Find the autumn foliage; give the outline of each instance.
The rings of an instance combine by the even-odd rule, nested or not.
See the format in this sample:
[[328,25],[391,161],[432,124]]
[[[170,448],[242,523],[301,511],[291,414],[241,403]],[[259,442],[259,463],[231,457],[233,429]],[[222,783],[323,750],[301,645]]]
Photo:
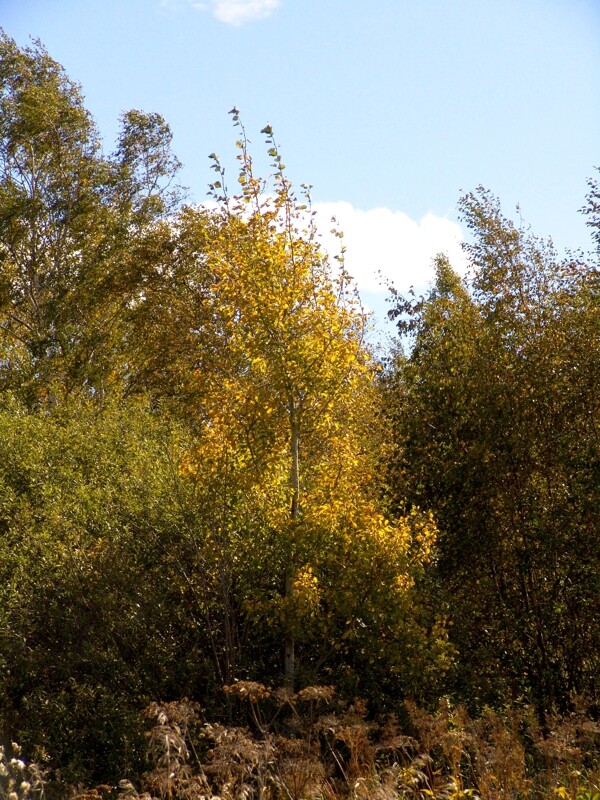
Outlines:
[[[467,249],[474,275],[463,282],[440,255],[436,283],[424,298],[392,296],[392,312],[406,341],[381,361],[367,344],[369,320],[339,255],[322,250],[307,187],[294,194],[270,125],[263,129],[271,178],[258,178],[239,112],[232,110],[238,173],[232,194],[220,159],[212,153],[213,179],[205,205],[184,204],[168,125],[158,114],[125,113],[115,152],[106,156],[78,88],[38,42],[23,50],[3,34],[0,40],[0,688],[0,788],[12,800],[48,796],[199,798],[535,797],[556,789],[562,797],[591,800],[598,767],[598,411],[597,267],[581,258],[559,263],[551,248],[515,229],[484,190],[464,197],[462,209],[475,241]],[[591,227],[598,228],[597,188],[592,182],[588,210]]]

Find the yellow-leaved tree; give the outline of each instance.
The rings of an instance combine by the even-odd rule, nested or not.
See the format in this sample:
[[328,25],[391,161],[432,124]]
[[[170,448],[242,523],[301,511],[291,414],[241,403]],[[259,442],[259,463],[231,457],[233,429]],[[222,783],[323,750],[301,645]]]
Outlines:
[[[380,499],[376,468],[386,441],[376,388],[377,366],[364,343],[366,317],[340,261],[334,268],[319,246],[310,206],[297,203],[269,127],[264,129],[275,169],[271,193],[254,174],[245,133],[234,111],[234,123],[240,128],[239,152],[241,193],[230,199],[224,187],[224,173],[215,155],[214,210],[184,209],[177,223],[182,252],[193,253],[203,277],[198,327],[202,346],[194,368],[193,414],[197,425],[197,445],[181,468],[197,486],[196,496],[210,534],[203,544],[203,566],[242,594],[245,623],[261,620],[283,640],[285,684],[292,687],[300,666],[307,678],[321,677],[328,666],[342,659],[375,661],[374,642],[405,640],[423,651],[423,636],[442,644],[441,628],[425,631],[411,612],[414,581],[430,560],[436,532],[430,518],[416,512],[395,522],[386,517]],[[230,620],[224,633],[228,644],[226,679],[236,677],[238,639]],[[299,644],[306,653],[297,665]]]

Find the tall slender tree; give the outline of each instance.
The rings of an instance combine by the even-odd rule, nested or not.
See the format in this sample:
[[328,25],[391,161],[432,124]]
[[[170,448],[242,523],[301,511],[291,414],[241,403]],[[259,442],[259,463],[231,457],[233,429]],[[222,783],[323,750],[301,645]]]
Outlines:
[[[213,567],[219,575],[247,576],[245,607],[275,618],[284,638],[284,676],[291,687],[297,674],[297,645],[343,616],[357,615],[359,606],[382,589],[374,578],[370,587],[352,571],[367,562],[374,571],[391,569],[388,600],[407,610],[406,589],[412,582],[411,569],[419,570],[428,559],[434,534],[431,522],[418,516],[392,524],[382,512],[375,475],[378,445],[383,443],[375,384],[376,366],[363,342],[366,320],[342,265],[333,268],[319,246],[309,205],[296,200],[269,127],[264,129],[274,168],[274,187],[270,195],[254,173],[243,128],[235,111],[234,122],[239,128],[240,195],[228,198],[223,171],[215,156],[214,210],[185,209],[176,220],[177,256],[188,260],[188,277],[183,283],[189,303],[172,303],[177,328],[195,335],[178,353],[176,335],[171,365],[179,360],[178,375],[199,440],[184,469],[201,485],[209,540],[221,561]],[[235,672],[235,635],[229,634],[228,676]],[[348,574],[354,573],[353,585],[338,579],[344,552]],[[360,626],[347,618],[347,637]],[[196,360],[186,362],[196,342]],[[148,296],[149,309],[159,301]]]

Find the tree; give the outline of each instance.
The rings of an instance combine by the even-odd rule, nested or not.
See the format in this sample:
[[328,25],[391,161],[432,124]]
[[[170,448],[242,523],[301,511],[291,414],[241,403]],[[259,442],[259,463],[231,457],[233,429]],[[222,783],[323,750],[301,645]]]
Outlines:
[[221,686],[242,677],[293,682],[333,681],[350,696],[369,691],[374,705],[394,705],[403,692],[421,690],[448,664],[443,621],[419,601],[417,583],[433,561],[436,530],[431,517],[414,509],[395,518],[388,514],[376,471],[388,438],[376,388],[377,366],[362,341],[366,320],[342,266],[334,268],[319,247],[310,209],[294,197],[270,129],[264,129],[275,170],[273,195],[255,175],[239,118],[240,195],[228,199],[217,157],[212,210],[180,206],[169,128],[159,115],[128,111],[114,154],[106,158],[79,90],[38,42],[22,50],[3,33],[0,37],[0,697],[0,726],[32,754],[49,758],[71,782],[105,777],[102,764],[111,762],[110,780],[141,758],[140,710],[152,698],[171,699],[185,693],[218,710]]
[[597,694],[597,615],[599,531],[592,510],[598,499],[593,476],[598,462],[598,337],[595,269],[577,261],[558,262],[550,243],[541,242],[503,217],[494,196],[481,189],[464,197],[460,206],[474,240],[466,247],[473,274],[466,286],[438,259],[437,281],[429,295],[417,303],[397,303],[397,314],[409,313],[402,324],[414,330],[414,346],[407,359],[399,359],[395,376],[397,449],[392,477],[401,504],[405,497],[432,510],[441,529],[439,575],[454,612],[453,638],[463,655],[456,677],[460,690],[476,704],[525,696],[536,702],[541,718],[554,707],[565,710],[576,694]]
[[[239,127],[240,195],[228,198],[222,169],[215,155],[214,210],[183,209],[173,221],[176,242],[171,263],[163,271],[171,288],[148,292],[138,309],[146,334],[135,361],[146,366],[138,379],[160,398],[177,396],[175,407],[185,409],[198,443],[183,468],[197,487],[198,528],[195,532],[200,570],[214,577],[216,608],[229,610],[217,622],[225,645],[219,670],[228,683],[251,668],[250,651],[260,660],[274,647],[252,646],[278,633],[285,642],[284,675],[290,686],[299,673],[319,676],[339,657],[349,658],[352,639],[367,641],[361,616],[373,613],[367,659],[373,657],[376,637],[389,622],[388,638],[397,644],[408,627],[412,580],[429,559],[435,530],[429,519],[415,514],[395,522],[388,519],[378,497],[377,460],[384,441],[375,383],[377,368],[363,342],[365,318],[342,267],[334,269],[320,250],[309,207],[295,199],[270,128],[264,130],[275,170],[273,194],[266,194],[264,183],[254,175],[245,134],[234,111],[234,123]],[[278,663],[262,663],[261,670],[278,671]],[[302,651],[301,668],[296,664],[298,646]],[[166,339],[163,322],[171,321]],[[440,627],[431,638],[443,638]],[[249,631],[242,642],[240,629]]]
[[143,243],[153,225],[169,211],[178,195],[168,187],[179,164],[169,151],[170,131],[160,116],[134,111],[125,113],[117,151],[112,158],[102,157],[98,134],[77,87],[38,42],[22,50],[3,32],[0,37],[0,286],[1,377],[3,386],[19,386],[32,403],[49,393],[52,382],[58,378],[65,389],[86,386],[89,390],[106,376],[115,343],[111,335],[120,318],[118,310],[139,292],[142,266],[133,259],[148,249]]
[[596,246],[597,255],[600,255],[600,186],[597,178],[593,177],[588,180],[588,187],[587,204],[580,210],[588,217],[587,224],[592,230],[592,236]]

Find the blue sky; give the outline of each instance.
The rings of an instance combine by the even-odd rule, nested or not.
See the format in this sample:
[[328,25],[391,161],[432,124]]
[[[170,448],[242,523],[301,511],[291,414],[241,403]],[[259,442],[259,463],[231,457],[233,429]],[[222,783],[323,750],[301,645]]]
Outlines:
[[432,253],[445,248],[460,268],[456,204],[461,194],[481,183],[499,196],[509,217],[519,202],[522,214],[538,235],[551,235],[559,249],[590,246],[584,219],[578,212],[586,194],[586,179],[600,162],[600,4],[599,0],[222,0],[0,0],[0,26],[21,45],[38,36],[52,55],[83,88],[87,104],[111,150],[121,112],[133,107],[162,113],[173,129],[175,151],[185,164],[183,179],[193,200],[202,201],[211,175],[207,155],[216,150],[227,164],[233,161],[235,136],[227,110],[239,107],[260,168],[264,151],[260,129],[271,122],[293,181],[313,184],[313,197],[324,219],[336,212],[347,237],[349,269],[356,277],[369,304],[379,309],[378,268],[403,288],[427,283]]

